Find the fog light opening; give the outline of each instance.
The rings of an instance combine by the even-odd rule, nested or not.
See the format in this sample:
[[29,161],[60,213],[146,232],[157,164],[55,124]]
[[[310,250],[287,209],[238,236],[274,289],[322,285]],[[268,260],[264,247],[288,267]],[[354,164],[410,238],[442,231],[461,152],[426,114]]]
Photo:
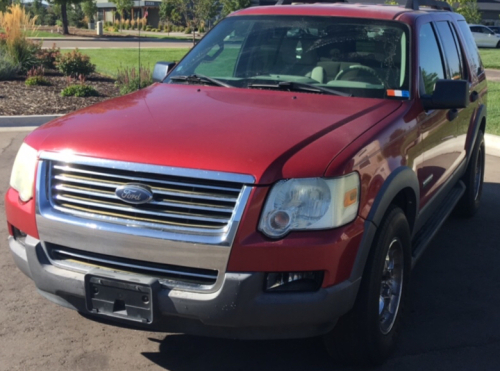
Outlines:
[[266,273],[265,291],[272,292],[300,292],[315,291],[319,290],[323,281],[324,273],[323,271],[311,271],[307,272],[288,272]]
[[27,235],[26,233],[13,226],[12,225],[12,229],[14,234],[13,236],[15,240],[23,244],[25,243],[25,239],[26,239]]

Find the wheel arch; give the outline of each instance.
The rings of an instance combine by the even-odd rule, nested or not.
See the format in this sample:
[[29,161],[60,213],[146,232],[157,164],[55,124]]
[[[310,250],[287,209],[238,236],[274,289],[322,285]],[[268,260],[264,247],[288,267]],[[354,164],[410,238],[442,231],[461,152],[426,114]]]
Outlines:
[[415,226],[419,208],[420,190],[418,179],[414,171],[410,168],[406,166],[402,166],[393,171],[381,186],[365,221],[365,230],[351,273],[350,280],[354,282],[362,277],[366,262],[378,229],[391,205],[399,206],[403,211],[407,219],[412,233]]
[[471,125],[467,138],[465,147],[467,156],[467,166],[469,162],[471,157],[471,156],[478,134],[480,130],[485,134],[486,126],[486,112],[487,110],[485,105],[480,105],[476,114],[473,125]]

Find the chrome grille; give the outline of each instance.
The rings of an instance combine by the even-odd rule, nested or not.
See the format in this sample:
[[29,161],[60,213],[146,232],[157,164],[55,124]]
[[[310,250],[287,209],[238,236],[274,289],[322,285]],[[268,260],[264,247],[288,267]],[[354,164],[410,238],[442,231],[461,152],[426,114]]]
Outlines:
[[[105,220],[114,223],[166,230],[172,229],[181,230],[187,233],[210,233],[219,234],[227,231],[233,217],[244,186],[242,183],[185,177],[168,174],[155,173],[59,161],[50,161],[48,169],[50,199],[54,209],[82,217]],[[131,183],[138,183],[148,186],[154,194],[153,200],[145,204],[133,205],[125,202],[115,195],[115,189]]]

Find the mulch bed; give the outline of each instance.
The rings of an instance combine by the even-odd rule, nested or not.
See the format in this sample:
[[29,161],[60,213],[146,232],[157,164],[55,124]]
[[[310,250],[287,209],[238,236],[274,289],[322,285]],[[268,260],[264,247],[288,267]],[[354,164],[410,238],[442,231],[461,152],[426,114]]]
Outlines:
[[[9,81],[0,81],[0,114],[5,116],[24,115],[65,114],[94,104],[114,97],[119,96],[119,89],[115,87],[113,79],[96,74],[93,74],[87,78],[86,84],[95,88],[99,93],[100,97],[88,97],[84,98],[76,97],[61,97],[60,93],[64,88],[68,86],[68,78],[55,71],[49,71],[45,70],[45,78],[52,84],[49,86],[26,86],[23,77]],[[70,84],[77,84],[77,81],[72,80]]]

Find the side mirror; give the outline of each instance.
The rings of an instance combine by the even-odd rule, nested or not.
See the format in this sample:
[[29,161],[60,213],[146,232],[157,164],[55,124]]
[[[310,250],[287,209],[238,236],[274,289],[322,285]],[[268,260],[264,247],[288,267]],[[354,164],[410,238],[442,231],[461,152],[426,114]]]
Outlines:
[[455,109],[468,107],[469,99],[469,83],[465,80],[438,80],[435,85],[435,89],[432,95],[424,95],[420,97],[425,110],[436,109]]
[[162,82],[170,71],[175,67],[176,63],[172,62],[157,62],[154,68],[153,73],[153,82]]

